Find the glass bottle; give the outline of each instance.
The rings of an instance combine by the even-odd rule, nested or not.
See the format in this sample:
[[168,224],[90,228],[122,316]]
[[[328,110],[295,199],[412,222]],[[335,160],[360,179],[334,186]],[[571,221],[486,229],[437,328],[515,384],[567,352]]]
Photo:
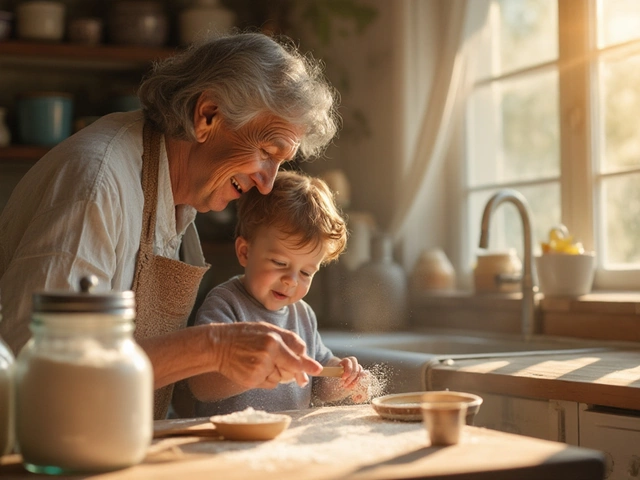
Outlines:
[[58,474],[76,472],[105,471],[131,466],[143,460],[153,435],[153,374],[149,359],[133,338],[135,307],[134,292],[91,292],[98,282],[94,277],[85,277],[80,282],[81,292],[44,292],[34,294],[31,325],[32,337],[18,355],[16,363],[16,437],[25,468],[34,473]]
[[[11,351],[0,336],[0,456],[10,453],[14,445],[14,413],[15,409],[14,404],[14,357]],[[2,311],[0,302],[0,323],[2,320]]]

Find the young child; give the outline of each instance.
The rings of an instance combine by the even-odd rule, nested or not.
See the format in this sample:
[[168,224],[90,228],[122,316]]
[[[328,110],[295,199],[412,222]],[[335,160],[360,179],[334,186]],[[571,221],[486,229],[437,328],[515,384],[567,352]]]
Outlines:
[[271,383],[262,388],[249,390],[217,373],[204,374],[190,379],[189,386],[197,401],[195,415],[200,416],[224,414],[250,407],[267,411],[278,411],[311,407],[312,401],[335,402],[350,397],[353,402],[361,403],[368,400],[367,392],[370,375],[358,363],[355,357],[337,358],[323,343],[318,331],[315,313],[303,299],[308,292],[315,274],[322,265],[338,258],[346,246],[347,230],[345,222],[334,202],[334,195],[323,180],[291,171],[279,171],[270,194],[262,195],[255,189],[248,190],[237,202],[238,220],[236,231],[235,252],[245,274],[234,277],[210,291],[197,313],[196,324],[264,321],[295,332],[306,342],[308,354],[324,366],[343,366],[344,372],[340,378],[315,377],[310,384],[302,388],[281,372],[269,377]]

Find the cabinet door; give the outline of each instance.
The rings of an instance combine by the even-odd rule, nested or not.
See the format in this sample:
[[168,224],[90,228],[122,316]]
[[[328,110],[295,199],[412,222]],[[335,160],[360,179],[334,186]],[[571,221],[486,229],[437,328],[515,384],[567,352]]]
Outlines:
[[640,412],[627,410],[609,409],[580,404],[579,421],[580,426],[579,445],[583,447],[599,450],[604,452],[606,456],[605,479],[610,480],[626,480],[640,478]]
[[529,436],[542,439],[562,442],[578,446],[578,403],[555,400],[544,400],[474,392],[483,397],[484,401],[475,419],[475,425],[501,431]]

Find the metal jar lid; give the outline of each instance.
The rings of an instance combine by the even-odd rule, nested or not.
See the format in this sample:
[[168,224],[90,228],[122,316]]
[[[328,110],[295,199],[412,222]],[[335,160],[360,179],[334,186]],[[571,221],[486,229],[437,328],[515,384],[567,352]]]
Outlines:
[[92,275],[87,277],[82,277],[80,283],[80,293],[62,292],[43,292],[35,293],[32,298],[33,302],[33,313],[101,313],[126,316],[128,318],[132,318],[135,311],[135,295],[133,291],[92,293],[98,282],[97,277]]

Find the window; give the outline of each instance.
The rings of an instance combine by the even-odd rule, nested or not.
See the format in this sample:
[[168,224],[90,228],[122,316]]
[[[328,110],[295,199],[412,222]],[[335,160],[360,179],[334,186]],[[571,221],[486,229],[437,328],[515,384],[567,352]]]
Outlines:
[[[640,287],[640,2],[635,0],[486,0],[483,27],[477,34],[469,60],[473,83],[466,106],[464,187],[466,231],[470,233],[466,258],[475,258],[483,208],[490,196],[501,188],[512,188],[525,195],[533,216],[535,254],[540,252],[540,241],[545,241],[551,228],[562,222],[587,250],[595,251],[598,264],[595,285],[598,289],[636,289]],[[522,228],[516,207],[504,203],[498,209],[491,225],[490,249],[515,247],[522,253]]]

